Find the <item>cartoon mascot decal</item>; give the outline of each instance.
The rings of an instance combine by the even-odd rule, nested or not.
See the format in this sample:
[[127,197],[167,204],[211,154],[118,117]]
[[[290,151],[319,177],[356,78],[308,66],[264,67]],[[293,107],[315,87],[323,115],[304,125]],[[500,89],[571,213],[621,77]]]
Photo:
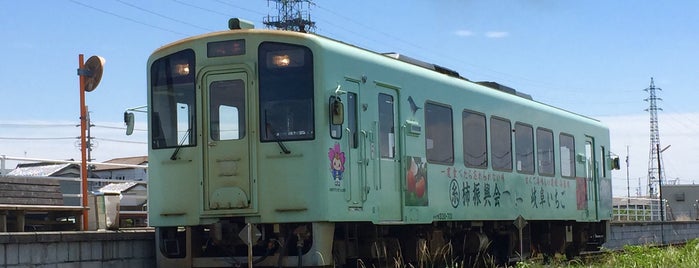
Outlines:
[[339,143],[335,143],[334,147],[329,149],[328,156],[330,163],[331,172],[336,186],[341,186],[342,175],[344,171],[345,158],[345,154],[341,151]]

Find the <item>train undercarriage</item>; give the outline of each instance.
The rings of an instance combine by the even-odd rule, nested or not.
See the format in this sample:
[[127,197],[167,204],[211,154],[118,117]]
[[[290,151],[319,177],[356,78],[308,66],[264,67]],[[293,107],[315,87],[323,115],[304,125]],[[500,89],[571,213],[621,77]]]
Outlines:
[[[597,250],[605,241],[607,231],[606,222],[540,221],[529,221],[520,231],[512,221],[462,222],[439,222],[423,225],[377,225],[370,222],[351,222],[335,223],[323,222],[250,225],[233,219],[228,219],[206,226],[156,228],[157,261],[159,267],[247,267],[250,262],[255,267],[405,267],[409,264],[416,266],[423,264],[433,267],[452,266],[456,264],[460,267],[491,267],[537,256],[549,257],[558,254],[565,254],[569,259],[584,251]],[[254,241],[250,247],[246,241]]]

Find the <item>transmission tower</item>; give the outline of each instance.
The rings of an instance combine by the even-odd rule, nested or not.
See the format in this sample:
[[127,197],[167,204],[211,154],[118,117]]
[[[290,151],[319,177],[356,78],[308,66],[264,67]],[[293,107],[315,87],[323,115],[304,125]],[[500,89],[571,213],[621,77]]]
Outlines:
[[275,7],[279,15],[274,16],[268,15],[263,18],[263,23],[269,28],[274,28],[284,30],[302,32],[313,32],[315,29],[315,22],[310,19],[310,6],[314,3],[310,0],[268,0],[268,7],[270,1],[275,3]]
[[648,193],[650,198],[654,198],[658,197],[659,191],[659,185],[663,183],[664,174],[664,170],[661,170],[662,159],[660,152],[660,146],[659,121],[657,112],[663,110],[657,106],[657,101],[662,101],[662,99],[657,96],[657,91],[661,90],[663,89],[655,87],[653,78],[651,77],[650,86],[643,91],[649,92],[649,98],[643,100],[649,102],[649,108],[644,110],[650,112],[650,146],[648,168]]

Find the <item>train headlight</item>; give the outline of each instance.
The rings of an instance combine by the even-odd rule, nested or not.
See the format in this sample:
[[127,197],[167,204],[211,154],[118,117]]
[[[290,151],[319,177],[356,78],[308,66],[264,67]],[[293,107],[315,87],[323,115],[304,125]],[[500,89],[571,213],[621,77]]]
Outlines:
[[275,55],[277,56],[273,56],[273,64],[278,67],[287,67],[289,66],[291,61],[289,55]]
[[274,69],[301,67],[305,65],[305,55],[303,49],[292,49],[288,50],[282,50],[270,52],[265,56],[266,60],[266,64],[267,68]]
[[189,64],[187,63],[182,63],[180,64],[175,64],[174,67],[174,71],[177,75],[181,76],[185,76],[189,74],[190,72]]

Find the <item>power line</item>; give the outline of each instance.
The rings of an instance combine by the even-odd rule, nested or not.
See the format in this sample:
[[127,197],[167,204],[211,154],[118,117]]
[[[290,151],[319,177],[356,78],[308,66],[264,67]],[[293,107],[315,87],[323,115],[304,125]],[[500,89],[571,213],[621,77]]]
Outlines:
[[40,137],[35,138],[29,137],[0,137],[0,140],[26,140],[30,141],[49,140],[71,140],[78,139],[78,137],[56,137],[52,138],[48,137],[44,137],[38,138]]
[[146,142],[131,141],[123,140],[112,139],[104,138],[94,138],[92,139],[105,141],[112,142],[122,143],[137,144],[149,144]]
[[39,128],[46,127],[76,127],[76,124],[61,124],[41,123],[35,123],[37,124],[31,123],[0,123],[0,126],[5,127],[35,127]]
[[75,0],[69,0],[69,1],[81,6],[101,12],[110,15],[117,17],[121,19],[153,28],[183,36],[187,36],[189,35],[183,33],[168,29],[137,20],[124,16],[105,10],[83,3],[79,2]]
[[[117,127],[113,126],[97,125],[93,125],[93,127],[101,128],[112,129],[122,130],[126,130],[126,127]],[[134,129],[134,131],[148,131],[145,129]]]
[[196,25],[192,24],[188,22],[173,18],[167,16],[141,7],[135,5],[130,3],[125,2],[121,0],[117,0],[117,2],[142,11],[145,12],[155,15],[162,18],[166,19],[183,24],[203,30],[210,31],[214,31],[214,30]]
[[235,5],[232,4],[225,1],[220,0],[216,0],[216,2],[218,2],[222,4],[237,8],[243,10],[260,15],[264,16],[267,14],[253,10],[246,8]]
[[175,2],[179,4],[202,10],[205,11],[215,14],[217,14],[226,17],[230,17],[230,15],[214,10],[209,9],[201,7],[191,4],[182,1],[176,0],[172,0]]

